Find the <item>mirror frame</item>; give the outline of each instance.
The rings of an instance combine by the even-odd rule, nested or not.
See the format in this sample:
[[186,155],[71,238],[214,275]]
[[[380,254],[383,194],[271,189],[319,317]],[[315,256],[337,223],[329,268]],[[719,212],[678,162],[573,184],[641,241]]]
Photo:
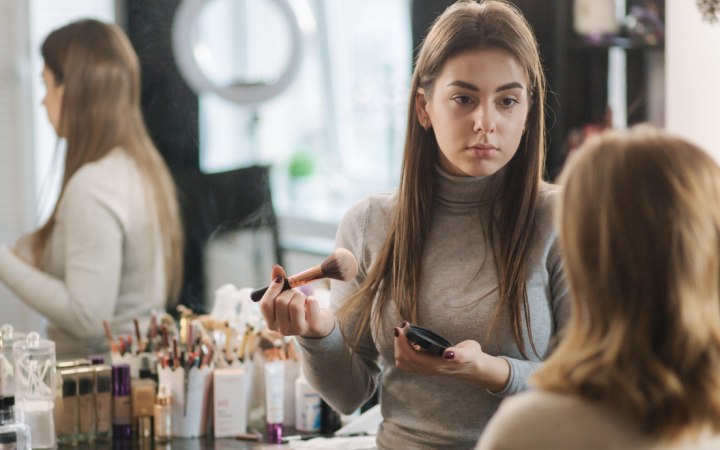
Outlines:
[[194,54],[194,39],[196,22],[202,10],[211,0],[182,0],[176,11],[172,26],[172,47],[177,66],[184,79],[196,93],[212,92],[225,99],[242,104],[254,104],[263,102],[277,95],[289,86],[299,71],[302,55],[302,35],[298,19],[287,0],[267,0],[276,5],[287,23],[291,42],[290,56],[287,65],[276,82],[271,84],[261,83],[235,83],[223,86],[217,84],[206,75]]

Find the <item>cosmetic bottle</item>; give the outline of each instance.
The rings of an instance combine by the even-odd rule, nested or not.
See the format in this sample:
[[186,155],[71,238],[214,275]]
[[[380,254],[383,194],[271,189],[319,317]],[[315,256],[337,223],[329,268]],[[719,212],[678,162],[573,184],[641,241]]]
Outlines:
[[305,432],[316,432],[320,431],[321,425],[321,398],[318,392],[310,386],[301,368],[300,373],[295,382],[295,427],[298,431]]
[[172,433],[172,399],[170,390],[164,385],[160,385],[158,391],[154,407],[154,438],[156,442],[165,443],[170,440]]
[[143,437],[143,434],[152,435],[152,419],[154,412],[154,408],[157,388],[155,381],[149,378],[144,379],[134,379],[131,384],[132,394],[132,415],[133,425],[139,437]]
[[78,383],[78,440],[81,442],[94,442],[96,435],[96,413],[94,393],[95,369],[91,366],[76,368]]
[[92,366],[95,372],[94,383],[94,402],[96,426],[96,441],[109,441],[111,437],[112,425],[112,370],[111,366],[105,364]]
[[112,365],[112,376],[113,412],[112,416],[113,430],[113,438],[116,440],[123,440],[132,438],[132,420],[131,397],[131,376],[129,364]]
[[137,423],[137,435],[139,443],[141,448],[147,448],[151,449],[153,446],[153,416],[143,416],[138,418]]
[[30,428],[25,424],[14,422],[6,422],[0,426],[0,450],[31,450],[31,435]]
[[[14,397],[2,397],[0,394],[0,450],[31,450],[31,436],[29,426],[15,421],[14,408]],[[9,379],[5,375],[3,364],[0,364],[0,392],[3,392],[3,380]]]
[[112,435],[112,367],[105,364],[101,364],[92,366],[95,371],[94,393],[95,401],[95,441],[109,441]]
[[138,374],[140,379],[150,379],[158,383],[157,362],[157,357],[153,354],[147,353],[143,353],[138,356],[140,361]]
[[265,363],[266,416],[267,424],[267,439],[269,443],[282,443],[284,415],[284,407],[283,403],[284,395],[284,370],[285,366],[284,362],[280,360],[270,361]]
[[[0,366],[4,366],[4,376],[0,389],[0,397],[5,398],[5,402],[12,401],[14,405],[15,395],[14,365],[13,346],[14,342],[26,339],[26,334],[15,332],[13,326],[9,324],[4,324],[0,329]],[[0,416],[0,423],[3,421]]]
[[58,370],[57,379],[57,393],[54,411],[55,427],[58,442],[62,444],[76,444],[78,435],[78,407],[77,374],[75,369],[69,368]]
[[0,450],[17,450],[17,434],[13,432],[9,431],[0,432]]

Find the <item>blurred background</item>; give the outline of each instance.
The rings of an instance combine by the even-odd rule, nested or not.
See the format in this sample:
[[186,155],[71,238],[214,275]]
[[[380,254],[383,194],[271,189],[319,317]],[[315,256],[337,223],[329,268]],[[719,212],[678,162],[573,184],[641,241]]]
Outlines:
[[[50,30],[83,16],[119,23],[127,32],[141,60],[143,80],[143,111],[153,139],[176,177],[188,239],[187,278],[182,302],[197,310],[208,310],[216,289],[227,282],[239,287],[264,285],[273,263],[281,261],[290,274],[320,262],[330,253],[338,221],[352,204],[370,192],[389,191],[397,186],[407,113],[408,88],[414,53],[430,23],[451,1],[442,0],[119,0],[0,0],[0,242],[12,242],[44,220],[58,188],[57,167],[63,154],[42,107],[40,43]],[[680,134],[720,157],[720,136],[713,127],[720,125],[720,56],[720,30],[711,0],[514,0],[536,31],[549,82],[547,179],[555,179],[566,157],[589,135],[607,127],[623,128],[645,120]],[[42,329],[39,318],[0,285],[0,322],[16,323],[16,329]]]

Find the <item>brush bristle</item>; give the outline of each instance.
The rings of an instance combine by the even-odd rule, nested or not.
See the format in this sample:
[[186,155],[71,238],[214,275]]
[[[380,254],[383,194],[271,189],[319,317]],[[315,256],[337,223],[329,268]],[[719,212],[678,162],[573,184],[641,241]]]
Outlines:
[[358,269],[357,262],[354,256],[347,249],[341,248],[337,248],[321,265],[321,269],[325,277],[343,281],[348,281],[352,279],[356,276]]

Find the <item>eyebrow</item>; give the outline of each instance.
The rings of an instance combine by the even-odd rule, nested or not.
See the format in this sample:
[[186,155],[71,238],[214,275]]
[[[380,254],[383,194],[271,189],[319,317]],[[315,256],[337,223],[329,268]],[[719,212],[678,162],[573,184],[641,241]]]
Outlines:
[[[470,90],[475,91],[479,91],[479,89],[476,85],[460,80],[456,80],[451,82],[446,86],[456,86],[464,88]],[[512,82],[499,86],[494,92],[500,92],[506,90],[517,88],[524,89],[522,84],[518,82]]]

